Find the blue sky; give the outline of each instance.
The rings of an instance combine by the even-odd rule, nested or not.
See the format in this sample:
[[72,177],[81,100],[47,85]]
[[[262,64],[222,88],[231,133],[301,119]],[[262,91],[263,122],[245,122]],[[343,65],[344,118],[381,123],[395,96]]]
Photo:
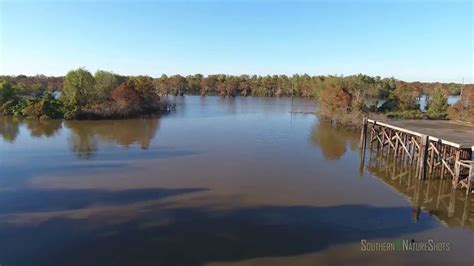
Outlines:
[[442,81],[473,82],[474,63],[473,46],[473,1],[294,1],[290,2],[264,1],[183,1],[179,2],[161,1],[5,1],[1,0],[1,59],[0,74],[28,74],[64,75],[70,69],[85,67],[91,71],[102,69],[126,75],[148,74],[155,77],[163,74],[225,73],[232,74],[291,74],[295,73],[348,75],[358,73],[388,77],[393,76],[402,80]]

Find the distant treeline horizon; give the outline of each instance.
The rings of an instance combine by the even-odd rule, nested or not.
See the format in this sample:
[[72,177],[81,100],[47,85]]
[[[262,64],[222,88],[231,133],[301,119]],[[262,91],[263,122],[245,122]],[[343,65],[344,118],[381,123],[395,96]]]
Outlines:
[[[430,119],[445,119],[449,117],[469,122],[473,105],[470,97],[463,94],[464,100],[458,102],[450,109],[447,102],[447,95],[458,95],[463,91],[473,91],[474,85],[465,85],[453,83],[434,83],[406,82],[392,78],[374,77],[362,74],[347,76],[340,76],[278,75],[271,76],[243,75],[236,76],[223,74],[205,76],[198,74],[185,76],[177,75],[170,76],[164,75],[158,78],[147,76],[122,76],[111,72],[98,70],[94,74],[83,68],[68,71],[65,77],[27,76],[0,76],[0,111],[6,115],[44,119],[53,118],[80,119],[111,118],[122,118],[157,113],[171,110],[174,105],[164,100],[163,95],[182,95],[186,94],[217,95],[224,97],[246,96],[265,97],[277,97],[286,96],[307,97],[320,101],[321,105],[318,111],[320,115],[345,124],[353,124],[363,116],[370,115],[383,115],[391,118]],[[427,95],[427,106],[424,114],[419,106],[419,97],[423,94]],[[380,106],[379,99],[385,100]],[[58,90],[62,92],[55,95]]]
[[[317,97],[314,92],[320,90],[321,84],[327,79],[338,79],[351,80],[369,86],[382,87],[387,86],[394,87],[398,85],[405,85],[421,94],[427,93],[432,90],[437,89],[441,89],[450,95],[459,95],[462,88],[474,88],[474,84],[465,84],[453,82],[436,82],[406,81],[392,77],[371,76],[363,74],[357,74],[345,76],[341,75],[316,75],[312,76],[307,74],[279,75],[258,75],[244,74],[240,75],[218,74],[211,74],[207,75],[197,74],[184,76],[179,74],[173,75],[169,75],[163,74],[159,77],[153,77],[145,75],[121,75],[109,72],[119,79],[124,80],[139,77],[148,77],[154,80],[156,88],[160,93],[167,94],[174,94],[233,95],[242,94],[245,96],[288,96]],[[30,76],[19,74],[21,75],[0,75],[0,80],[7,80],[27,90],[38,91],[50,90],[57,91],[62,91],[64,84],[65,76],[48,76],[41,74]]]

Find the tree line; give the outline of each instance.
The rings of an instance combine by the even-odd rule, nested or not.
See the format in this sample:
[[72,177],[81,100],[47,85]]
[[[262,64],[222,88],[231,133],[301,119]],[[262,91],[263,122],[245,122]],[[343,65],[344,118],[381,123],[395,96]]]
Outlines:
[[[239,95],[246,96],[288,96],[317,97],[325,85],[325,80],[338,79],[353,80],[353,83],[362,83],[371,89],[376,91],[384,88],[405,85],[420,94],[426,94],[435,89],[441,89],[446,93],[452,95],[459,95],[463,85],[457,83],[421,82],[407,82],[391,78],[382,78],[378,76],[373,77],[361,74],[353,75],[344,77],[331,75],[325,76],[311,76],[307,74],[300,75],[296,74],[291,76],[283,75],[268,75],[264,76],[252,75],[233,75],[219,74],[206,76],[199,74],[185,76],[179,75],[174,75],[168,76],[164,74],[158,78],[151,78],[154,84],[155,89],[161,94],[171,94],[175,95],[184,94],[195,94],[210,95],[233,96]],[[0,76],[0,80],[6,80],[14,84],[19,92],[32,94],[47,91],[60,91],[64,88],[65,76],[57,77],[50,77],[42,75],[30,76],[18,75],[16,76]],[[120,83],[127,79],[135,78],[131,76],[124,76],[105,71],[96,71],[102,75],[114,76]],[[473,87],[473,84],[467,85]]]
[[363,116],[368,116],[380,121],[385,118],[408,119],[445,119],[449,118],[448,113],[449,106],[447,100],[449,95],[441,88],[436,88],[430,91],[427,96],[427,105],[426,110],[420,110],[419,98],[420,94],[411,88],[405,83],[396,84],[379,91],[378,95],[384,94],[384,100],[383,104],[379,104],[379,100],[373,97],[373,92],[367,89],[363,83],[359,84],[350,79],[340,79],[328,84],[329,88],[324,89],[321,93],[319,98],[320,106],[317,111],[321,116],[337,123],[358,127]]
[[[204,76],[199,74],[185,76],[177,75],[163,75],[158,78],[146,76],[124,76],[100,70],[93,74],[82,68],[67,72],[65,77],[55,77],[37,76],[31,77],[23,76],[0,76],[0,108],[3,113],[9,115],[42,118],[67,118],[126,117],[156,112],[170,109],[170,105],[162,100],[163,95],[182,95],[187,94],[216,95],[233,97],[238,96],[273,97],[287,96],[310,97],[321,101],[320,114],[329,117],[345,116],[348,121],[353,119],[346,114],[358,116],[362,113],[382,113],[391,117],[408,118],[422,118],[428,115],[432,118],[447,118],[446,95],[459,93],[463,85],[454,83],[434,83],[406,82],[392,78],[373,77],[361,74],[346,76],[311,76],[306,74],[261,76],[255,75],[229,75],[221,74]],[[418,97],[423,94],[429,94],[428,112],[422,114],[417,107]],[[380,98],[388,100],[381,106],[377,105]],[[61,92],[61,97],[55,97],[55,92]],[[473,87],[472,83],[464,88]]]

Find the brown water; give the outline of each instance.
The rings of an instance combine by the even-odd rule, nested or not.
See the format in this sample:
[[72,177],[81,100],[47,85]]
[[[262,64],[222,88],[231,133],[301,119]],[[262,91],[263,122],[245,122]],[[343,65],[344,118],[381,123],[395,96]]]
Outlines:
[[[459,191],[452,191],[448,180],[417,181],[411,169],[387,156],[367,151],[365,164],[361,166],[357,132],[335,128],[310,114],[316,107],[313,102],[305,100],[240,98],[230,99],[188,96],[174,99],[178,104],[176,112],[159,118],[107,121],[20,121],[0,116],[0,262],[1,266],[18,265],[340,265],[381,265],[421,264],[473,265],[474,259],[474,197],[468,198]],[[361,252],[361,239],[380,241],[412,240],[422,242],[430,240],[448,242],[451,250],[438,252],[381,251]]]

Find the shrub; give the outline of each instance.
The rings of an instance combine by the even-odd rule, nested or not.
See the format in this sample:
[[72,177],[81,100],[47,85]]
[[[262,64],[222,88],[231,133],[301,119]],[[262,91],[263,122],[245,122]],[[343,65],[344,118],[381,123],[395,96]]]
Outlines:
[[14,99],[15,100],[10,100],[4,103],[1,108],[3,114],[8,115],[19,116],[23,116],[23,110],[26,105],[26,101]]
[[21,112],[22,112],[24,117],[33,118],[39,118],[43,115],[42,111],[42,107],[39,100],[29,99],[26,102],[26,106],[23,108]]
[[55,119],[62,118],[63,116],[63,110],[62,103],[57,99],[49,92],[46,92],[40,100],[40,104],[42,111],[43,118],[48,118]]
[[77,103],[74,99],[70,99],[62,98],[61,100],[63,117],[66,119],[72,119],[76,117],[80,112],[81,110]]
[[389,112],[386,114],[388,118],[401,119],[421,119],[425,118],[425,115],[418,109],[416,110],[405,110],[393,111]]

